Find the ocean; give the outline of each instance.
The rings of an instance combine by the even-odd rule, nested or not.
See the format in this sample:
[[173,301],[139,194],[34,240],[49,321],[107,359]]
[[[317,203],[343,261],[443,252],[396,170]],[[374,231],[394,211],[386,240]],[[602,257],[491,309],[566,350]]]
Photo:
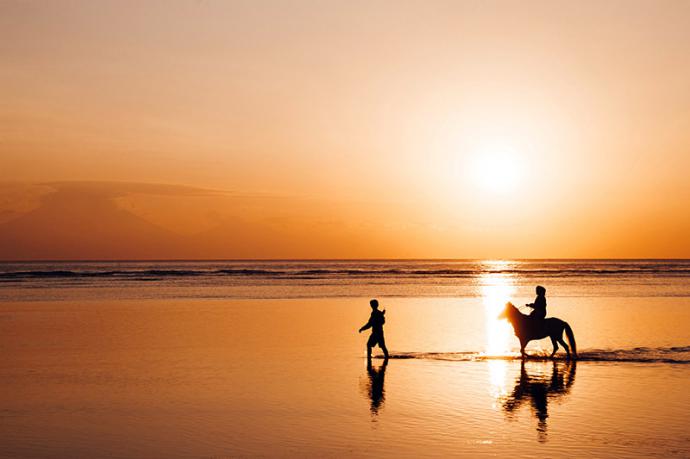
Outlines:
[[320,298],[374,296],[407,297],[476,297],[482,295],[484,287],[496,284],[513,286],[518,295],[532,296],[535,284],[549,285],[549,297],[690,297],[690,260],[413,260],[337,261],[189,261],[141,262],[42,262],[0,263],[0,301],[71,299],[92,288],[97,288],[101,298],[190,298],[247,299]]
[[[690,260],[345,260],[325,261],[20,262],[0,264],[0,423],[0,457],[417,457],[421,456],[496,457],[690,457]],[[533,341],[527,348],[530,359],[521,362],[511,326],[497,317],[508,300],[519,306],[533,301],[535,285],[547,287],[548,314],[569,322],[575,334],[579,360],[567,361],[562,350],[550,361],[550,340]],[[365,360],[367,332],[356,332],[368,319],[370,298],[377,298],[386,312],[385,334],[392,359],[384,362],[377,349],[371,365]]]

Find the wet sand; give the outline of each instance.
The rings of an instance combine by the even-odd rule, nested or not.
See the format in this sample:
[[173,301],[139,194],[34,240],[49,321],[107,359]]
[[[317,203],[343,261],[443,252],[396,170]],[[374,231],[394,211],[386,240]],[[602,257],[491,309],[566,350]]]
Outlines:
[[[486,358],[487,316],[475,299],[381,299],[388,309],[386,331],[392,353],[414,358],[375,360],[369,369],[364,358],[366,335],[355,332],[368,318],[366,299],[137,301],[81,302],[60,301],[3,303],[0,308],[0,347],[2,351],[0,457],[196,457],[251,456],[477,456],[661,457],[690,455],[689,363],[584,361],[574,364],[536,360],[523,364],[512,357]],[[631,348],[632,339],[652,348],[687,344],[689,300],[682,298],[667,307],[663,337],[652,322],[635,316],[649,310],[649,299],[635,300],[581,300],[560,311],[571,320],[582,353],[605,348]],[[636,332],[628,322],[614,335],[604,319],[624,304],[631,320],[646,326]],[[467,351],[483,358],[458,361],[434,358],[429,352],[453,353]],[[533,354],[549,348],[547,340],[529,347]],[[510,335],[506,344],[518,345]]]

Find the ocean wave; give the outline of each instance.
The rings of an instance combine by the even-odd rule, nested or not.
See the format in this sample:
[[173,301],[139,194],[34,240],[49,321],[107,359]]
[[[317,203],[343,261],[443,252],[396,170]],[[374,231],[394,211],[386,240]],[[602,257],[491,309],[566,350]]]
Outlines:
[[145,277],[183,277],[203,275],[204,273],[200,271],[186,270],[148,270],[138,271],[130,270],[91,271],[53,270],[34,270],[32,271],[18,271],[4,272],[0,273],[0,279],[36,279],[59,278],[97,278],[120,277],[126,278]]
[[594,268],[587,266],[573,266],[554,268],[526,268],[521,267],[501,269],[474,268],[435,268],[421,269],[417,266],[409,267],[340,268],[326,267],[322,268],[300,267],[285,267],[269,269],[261,267],[226,267],[214,269],[86,269],[59,269],[11,270],[0,272],[0,280],[80,278],[120,278],[134,280],[139,278],[146,279],[153,277],[164,278],[179,278],[204,276],[215,277],[229,276],[236,277],[258,277],[291,279],[346,278],[380,278],[384,277],[403,278],[472,278],[487,274],[498,276],[519,276],[523,278],[612,277],[627,276],[631,277],[650,276],[679,277],[690,277],[690,264],[683,264],[642,265],[630,267],[620,267]]
[[[690,346],[682,346],[678,347],[670,347],[656,348],[640,347],[629,349],[594,349],[578,352],[577,361],[593,362],[632,363],[657,363],[680,364],[690,364]],[[499,360],[510,361],[518,361],[522,359],[519,353],[492,355],[479,352],[397,352],[389,354],[391,359],[410,359],[466,362]],[[551,361],[549,353],[528,353],[528,361]],[[564,361],[567,356],[563,353],[558,353],[553,360]]]

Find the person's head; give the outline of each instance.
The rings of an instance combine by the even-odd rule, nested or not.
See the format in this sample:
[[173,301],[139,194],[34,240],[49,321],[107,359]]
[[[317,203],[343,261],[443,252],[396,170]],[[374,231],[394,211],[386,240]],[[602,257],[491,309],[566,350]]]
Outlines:
[[370,305],[372,309],[377,309],[379,305],[378,300],[374,299],[370,300]]
[[536,289],[536,294],[539,296],[545,296],[546,292],[546,289],[542,286],[537,286]]

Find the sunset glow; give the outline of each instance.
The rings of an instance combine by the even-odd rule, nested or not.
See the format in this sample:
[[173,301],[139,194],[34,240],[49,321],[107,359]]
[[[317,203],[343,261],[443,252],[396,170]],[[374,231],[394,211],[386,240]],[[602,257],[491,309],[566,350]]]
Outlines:
[[0,418],[0,458],[369,458],[390,457],[545,458],[690,457],[690,0],[486,0],[0,0]]
[[[300,3],[301,7],[281,2],[176,2],[163,8],[155,1],[129,4],[107,0],[98,2],[2,2],[0,38],[5,45],[0,70],[2,137],[0,144],[0,259],[359,258],[673,258],[690,256],[690,191],[686,171],[690,169],[690,67],[687,5],[680,1],[657,8],[645,3],[578,6],[536,2],[531,6],[440,2],[433,7],[412,3]],[[637,26],[619,27],[623,8],[625,21]]]

